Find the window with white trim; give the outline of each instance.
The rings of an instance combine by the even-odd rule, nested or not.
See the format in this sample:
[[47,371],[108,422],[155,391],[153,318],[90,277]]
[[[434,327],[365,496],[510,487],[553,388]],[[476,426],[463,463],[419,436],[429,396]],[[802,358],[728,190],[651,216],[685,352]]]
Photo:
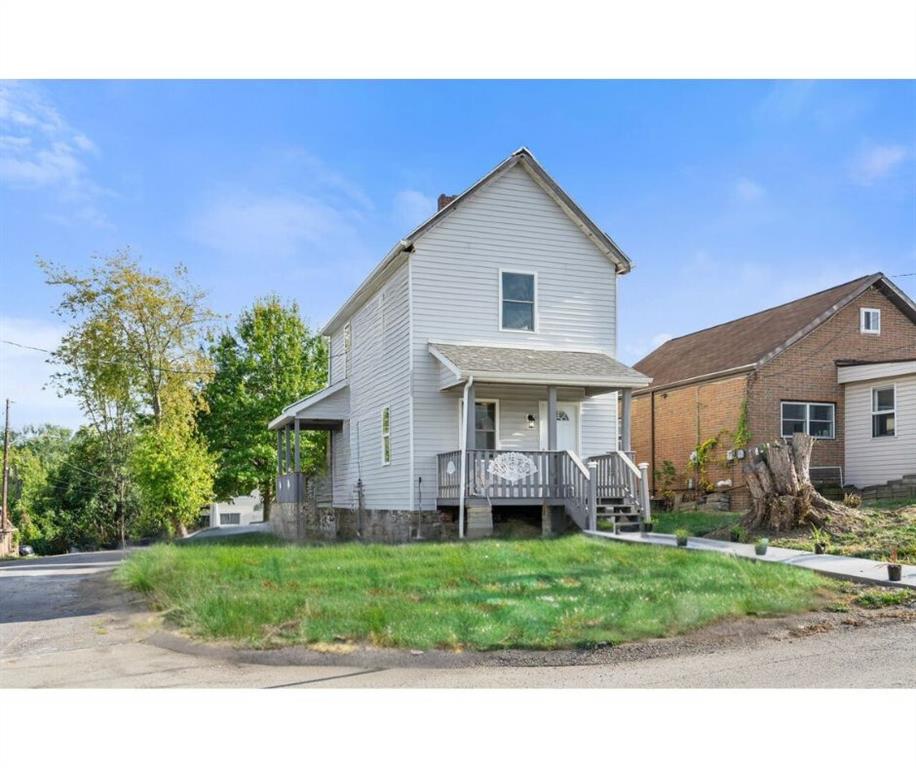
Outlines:
[[796,433],[804,433],[813,437],[831,439],[835,437],[835,405],[831,403],[784,401],[781,405],[781,437],[790,438]]
[[860,331],[864,334],[880,334],[881,314],[879,309],[867,308],[860,308]]
[[390,407],[386,406],[382,408],[381,417],[381,434],[382,456],[382,465],[388,465],[391,461],[390,421]]
[[896,414],[895,410],[896,396],[895,385],[881,387],[872,388],[872,437],[896,436]]
[[523,331],[535,331],[536,317],[536,275],[532,273],[527,273],[500,271],[500,330]]
[[495,449],[497,440],[497,405],[495,401],[475,401],[475,446],[479,449]]

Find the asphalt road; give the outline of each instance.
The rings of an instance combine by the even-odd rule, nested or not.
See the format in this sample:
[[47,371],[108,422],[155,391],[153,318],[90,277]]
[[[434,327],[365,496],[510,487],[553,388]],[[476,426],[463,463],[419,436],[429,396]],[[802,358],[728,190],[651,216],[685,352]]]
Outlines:
[[172,650],[155,643],[161,635],[159,620],[110,581],[108,572],[120,562],[122,552],[90,553],[0,563],[0,684],[4,687],[249,687],[491,687],[916,687],[916,623],[894,622],[874,626],[838,628],[805,636],[745,644],[737,642],[703,652],[604,664],[560,666],[463,666],[446,668],[351,664],[342,655],[340,665],[261,664]]

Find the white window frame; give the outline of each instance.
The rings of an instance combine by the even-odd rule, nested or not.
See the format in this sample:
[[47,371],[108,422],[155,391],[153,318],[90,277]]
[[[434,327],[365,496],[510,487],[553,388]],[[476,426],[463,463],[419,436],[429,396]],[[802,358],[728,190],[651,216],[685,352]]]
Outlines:
[[[495,405],[495,438],[494,442],[495,446],[493,450],[501,450],[500,437],[500,400],[497,398],[475,398],[474,403],[489,404],[491,403]],[[461,444],[461,430],[463,418],[464,399],[460,397],[459,402],[458,416],[459,444]],[[479,449],[483,451],[488,449]]]
[[[519,333],[537,333],[539,324],[538,319],[538,273],[535,271],[528,271],[520,269],[504,268],[498,268],[499,315],[498,322],[498,329],[500,332]],[[515,275],[523,275],[533,277],[533,300],[532,304],[533,326],[532,330],[522,329],[513,329],[503,327],[503,273]]]
[[[897,392],[896,383],[888,385],[871,386],[871,438],[880,440],[896,438],[899,434],[899,429],[896,411],[897,397]],[[894,434],[875,435],[874,424],[874,417],[877,415],[885,415],[892,414],[894,422]],[[876,392],[885,389],[893,389],[894,407],[888,410],[876,410]]]
[[[382,406],[380,413],[380,427],[381,439],[380,443],[381,451],[381,466],[390,466],[393,453],[391,445],[391,411],[390,404]],[[385,417],[387,411],[388,420],[387,431],[385,425]],[[388,456],[386,460],[386,444]]]
[[[881,310],[876,308],[870,308],[864,307],[860,309],[860,333],[865,334],[880,335],[881,329]],[[873,328],[866,328],[866,318],[870,313],[874,313],[877,320],[877,326]]]
[[[782,400],[780,403],[780,436],[786,439],[790,439],[795,433],[787,435],[783,430],[783,423],[784,419],[782,409],[783,405],[801,405],[805,406],[805,434],[814,437],[818,440],[836,440],[836,404],[830,402],[808,401],[788,401]],[[829,437],[816,436],[810,435],[810,406],[829,406],[831,409],[832,435]]]

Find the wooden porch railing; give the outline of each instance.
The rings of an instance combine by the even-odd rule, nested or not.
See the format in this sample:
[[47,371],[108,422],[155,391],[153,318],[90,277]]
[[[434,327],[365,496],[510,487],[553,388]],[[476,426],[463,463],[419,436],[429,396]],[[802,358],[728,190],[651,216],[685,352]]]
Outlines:
[[647,465],[637,466],[631,457],[633,453],[617,450],[587,458],[587,463],[592,469],[595,481],[595,491],[598,501],[619,499],[632,504],[639,510],[645,521],[651,520],[651,514],[648,489]]

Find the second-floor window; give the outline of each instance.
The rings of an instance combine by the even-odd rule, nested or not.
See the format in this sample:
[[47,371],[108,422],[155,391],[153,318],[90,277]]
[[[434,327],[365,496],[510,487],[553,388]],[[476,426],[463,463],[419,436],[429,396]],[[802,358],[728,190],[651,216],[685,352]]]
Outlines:
[[536,331],[536,275],[531,273],[500,271],[500,330],[521,331]]
[[785,438],[791,438],[793,434],[800,432],[819,438],[835,438],[835,406],[831,403],[799,402],[781,402],[781,435]]

